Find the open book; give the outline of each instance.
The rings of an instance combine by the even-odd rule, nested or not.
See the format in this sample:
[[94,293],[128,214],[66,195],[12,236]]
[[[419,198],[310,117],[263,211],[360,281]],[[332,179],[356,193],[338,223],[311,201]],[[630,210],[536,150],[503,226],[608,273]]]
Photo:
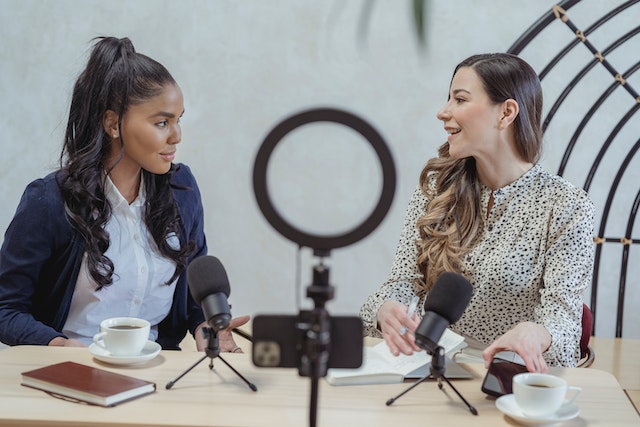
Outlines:
[[[431,363],[431,356],[422,351],[409,355],[402,354],[395,356],[391,353],[385,341],[381,342],[373,346],[364,346],[362,367],[355,369],[329,369],[325,378],[330,385],[354,385],[400,383],[413,372]],[[463,337],[447,328],[438,343],[444,349],[447,356],[451,355],[467,345]]]

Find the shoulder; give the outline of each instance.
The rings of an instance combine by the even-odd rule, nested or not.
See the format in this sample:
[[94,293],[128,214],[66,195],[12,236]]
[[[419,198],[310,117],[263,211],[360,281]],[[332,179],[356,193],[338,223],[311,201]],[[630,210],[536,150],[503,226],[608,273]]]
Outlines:
[[182,219],[187,222],[188,218],[200,218],[203,214],[202,202],[200,192],[195,177],[188,166],[184,164],[178,163],[175,171],[171,179],[172,191]]
[[553,202],[554,206],[559,207],[564,207],[568,209],[576,209],[585,210],[590,212],[595,210],[594,204],[590,197],[586,191],[570,182],[566,179],[558,175],[552,174],[541,168],[535,180],[542,191],[545,192]]
[[34,180],[28,184],[24,192],[21,202],[22,203],[32,204],[44,206],[51,206],[62,205],[63,203],[61,192],[58,184],[59,172],[53,172],[44,177]]
[[197,187],[197,183],[195,177],[192,172],[190,168],[186,164],[180,163],[175,164],[176,170],[172,178],[172,184],[180,186],[191,187]]

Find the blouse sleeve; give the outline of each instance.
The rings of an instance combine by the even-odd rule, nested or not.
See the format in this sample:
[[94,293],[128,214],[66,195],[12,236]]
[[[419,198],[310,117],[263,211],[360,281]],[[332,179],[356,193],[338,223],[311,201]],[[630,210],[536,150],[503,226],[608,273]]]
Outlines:
[[422,276],[417,269],[417,249],[415,243],[419,236],[416,224],[418,218],[425,212],[426,199],[419,187],[414,192],[407,209],[403,227],[390,274],[386,282],[375,292],[370,295],[360,309],[360,316],[364,325],[364,335],[378,337],[382,336],[380,331],[377,327],[377,314],[380,307],[386,300],[395,300],[404,304],[408,305],[413,296],[417,294],[423,300],[425,291],[420,290],[413,284],[415,279]]
[[575,366],[580,358],[581,321],[584,291],[591,284],[594,260],[594,246],[593,241],[595,209],[593,203],[585,192],[579,188],[571,192],[566,192],[556,203],[550,219],[545,257],[546,261],[540,304],[534,310],[534,321],[545,326],[552,336],[552,342],[544,357],[551,366]]

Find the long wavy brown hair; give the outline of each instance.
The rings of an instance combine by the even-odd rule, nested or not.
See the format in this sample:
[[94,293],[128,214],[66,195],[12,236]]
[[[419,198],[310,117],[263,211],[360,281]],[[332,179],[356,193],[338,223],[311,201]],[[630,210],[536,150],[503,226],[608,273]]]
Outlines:
[[[437,158],[429,160],[421,173],[419,182],[423,193],[427,198],[426,212],[416,221],[420,237],[416,242],[418,252],[417,265],[422,277],[417,280],[417,285],[428,291],[443,272],[456,272],[461,273],[465,270],[464,257],[473,247],[483,228],[484,221],[480,204],[481,186],[477,176],[475,158],[454,159],[449,156],[449,145],[446,141],[439,149]],[[523,160],[534,164],[539,160],[542,144],[541,116],[542,112],[542,90],[538,76],[529,64],[515,55],[503,53],[473,55],[462,62],[455,68],[453,75],[461,68],[470,67],[476,72],[491,101],[496,104],[512,99],[518,103],[519,112],[513,124],[516,150]]]

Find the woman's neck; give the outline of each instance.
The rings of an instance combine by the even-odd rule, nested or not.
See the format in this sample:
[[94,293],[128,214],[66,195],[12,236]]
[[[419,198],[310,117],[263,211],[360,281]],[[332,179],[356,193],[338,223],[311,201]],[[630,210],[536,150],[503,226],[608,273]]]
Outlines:
[[495,191],[512,183],[522,176],[533,167],[533,163],[528,162],[518,159],[513,158],[509,160],[497,162],[496,161],[482,162],[476,161],[476,168],[479,181],[483,184]]
[[141,168],[126,170],[125,168],[119,167],[121,165],[117,165],[108,172],[110,179],[123,197],[130,204],[137,198],[140,188],[141,172]]

